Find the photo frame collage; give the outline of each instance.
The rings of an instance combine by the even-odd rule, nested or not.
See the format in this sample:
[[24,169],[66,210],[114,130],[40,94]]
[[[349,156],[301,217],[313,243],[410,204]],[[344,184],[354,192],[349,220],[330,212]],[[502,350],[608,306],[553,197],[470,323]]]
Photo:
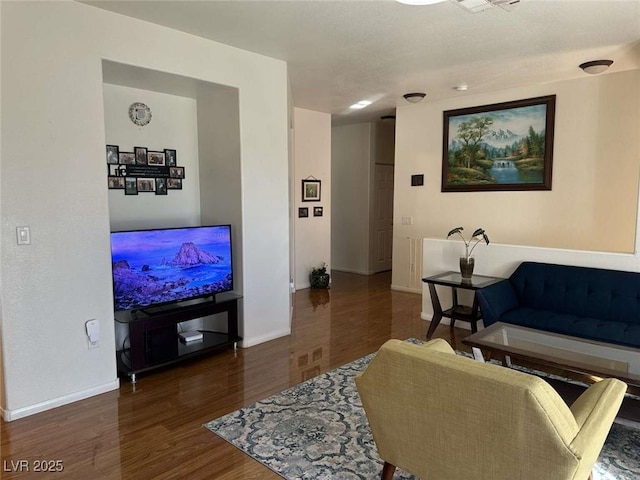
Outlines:
[[[315,179],[315,177],[311,177],[302,180],[302,202],[321,202],[321,180]],[[309,207],[298,207],[298,218],[305,218],[309,217]],[[314,217],[323,217],[323,206],[316,206],[312,208]]]
[[141,193],[155,193],[155,195],[167,195],[169,190],[181,190],[185,176],[185,167],[177,165],[177,151],[173,149],[165,149],[161,151],[150,150],[146,147],[134,147],[134,152],[120,151],[119,145],[106,145],[106,161],[108,169],[108,188],[115,190],[124,190],[125,195],[137,195]]

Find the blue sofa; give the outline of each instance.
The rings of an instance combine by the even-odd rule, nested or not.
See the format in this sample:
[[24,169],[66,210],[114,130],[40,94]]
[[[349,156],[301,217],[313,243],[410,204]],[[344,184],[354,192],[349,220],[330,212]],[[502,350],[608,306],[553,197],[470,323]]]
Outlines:
[[553,332],[605,342],[640,348],[640,273],[531,262],[523,262],[509,278],[477,292],[485,327],[498,321]]

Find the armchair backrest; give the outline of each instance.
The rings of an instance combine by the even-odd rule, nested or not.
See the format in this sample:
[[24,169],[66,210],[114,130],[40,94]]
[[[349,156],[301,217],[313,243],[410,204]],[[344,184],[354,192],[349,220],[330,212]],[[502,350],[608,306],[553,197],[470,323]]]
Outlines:
[[379,453],[383,460],[425,479],[467,480],[471,478],[484,480],[573,479],[580,463],[579,453],[572,451],[570,445],[579,429],[571,410],[551,387],[539,378],[495,365],[481,363],[456,354],[444,340],[436,340],[420,346],[397,340],[391,340],[383,345],[366,370],[355,379]]

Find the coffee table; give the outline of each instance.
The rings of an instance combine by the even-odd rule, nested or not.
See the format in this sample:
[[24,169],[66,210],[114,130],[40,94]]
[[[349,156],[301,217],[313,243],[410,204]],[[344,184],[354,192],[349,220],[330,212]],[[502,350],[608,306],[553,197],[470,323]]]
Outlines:
[[615,344],[599,342],[505,323],[498,322],[462,340],[464,344],[474,347],[474,355],[478,355],[480,349],[505,355],[505,363],[509,365],[511,356],[535,363],[573,372],[601,377],[614,377],[636,386],[640,386],[640,350]]

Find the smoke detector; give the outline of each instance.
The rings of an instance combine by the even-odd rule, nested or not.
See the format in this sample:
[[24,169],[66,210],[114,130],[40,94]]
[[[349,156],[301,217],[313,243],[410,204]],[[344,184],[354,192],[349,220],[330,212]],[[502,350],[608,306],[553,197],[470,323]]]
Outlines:
[[507,11],[512,11],[516,5],[520,3],[521,0],[454,0],[454,2],[466,10],[471,13],[477,13],[497,6]]

